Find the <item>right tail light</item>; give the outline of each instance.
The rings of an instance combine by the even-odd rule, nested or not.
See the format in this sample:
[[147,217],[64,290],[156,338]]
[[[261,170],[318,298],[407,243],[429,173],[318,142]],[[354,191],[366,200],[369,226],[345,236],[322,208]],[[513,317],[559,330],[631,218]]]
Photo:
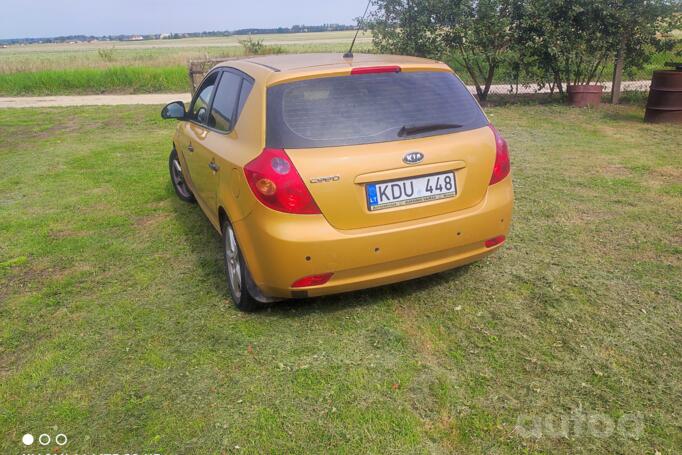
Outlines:
[[504,179],[510,172],[510,161],[508,143],[494,126],[489,125],[489,128],[493,131],[496,144],[496,156],[492,174],[489,185],[492,185]]

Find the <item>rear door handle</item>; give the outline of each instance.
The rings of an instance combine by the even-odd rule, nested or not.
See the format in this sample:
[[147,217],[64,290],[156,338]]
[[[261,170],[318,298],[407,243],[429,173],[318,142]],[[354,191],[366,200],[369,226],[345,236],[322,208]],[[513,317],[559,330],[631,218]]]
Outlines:
[[212,161],[208,163],[208,167],[215,172],[217,172],[218,171],[220,167],[218,164],[213,161]]
[[191,143],[188,146],[187,150],[190,152],[193,152],[194,150],[194,149]]

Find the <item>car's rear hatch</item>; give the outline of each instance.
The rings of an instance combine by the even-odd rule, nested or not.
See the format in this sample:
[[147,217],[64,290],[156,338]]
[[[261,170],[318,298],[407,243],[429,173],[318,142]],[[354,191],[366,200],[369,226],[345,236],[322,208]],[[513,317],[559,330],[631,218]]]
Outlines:
[[495,139],[479,106],[454,74],[444,72],[403,72],[395,71],[309,79],[276,85],[268,89],[267,147],[284,149],[298,171],[325,218],[337,229],[357,229],[402,222],[461,210],[474,206],[485,197],[495,158]]

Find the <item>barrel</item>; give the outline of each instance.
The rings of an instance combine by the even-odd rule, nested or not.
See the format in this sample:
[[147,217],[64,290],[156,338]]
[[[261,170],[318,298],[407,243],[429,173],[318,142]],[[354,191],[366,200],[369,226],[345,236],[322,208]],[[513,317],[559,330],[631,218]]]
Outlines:
[[657,123],[665,122],[682,123],[682,71],[678,70],[658,70],[653,73],[652,81],[647,102],[645,116],[645,121]]

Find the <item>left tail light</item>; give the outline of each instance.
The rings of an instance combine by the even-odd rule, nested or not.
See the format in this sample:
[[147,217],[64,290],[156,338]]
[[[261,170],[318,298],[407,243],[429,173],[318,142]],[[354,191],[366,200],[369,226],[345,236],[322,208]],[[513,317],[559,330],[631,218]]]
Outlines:
[[510,160],[508,144],[496,128],[490,124],[489,128],[493,131],[496,145],[496,156],[492,174],[489,185],[492,185],[504,179],[510,172]]
[[252,191],[258,200],[268,207],[281,212],[297,214],[321,214],[319,209],[291,160],[282,149],[265,148],[260,155],[250,162],[244,168],[245,176]]

